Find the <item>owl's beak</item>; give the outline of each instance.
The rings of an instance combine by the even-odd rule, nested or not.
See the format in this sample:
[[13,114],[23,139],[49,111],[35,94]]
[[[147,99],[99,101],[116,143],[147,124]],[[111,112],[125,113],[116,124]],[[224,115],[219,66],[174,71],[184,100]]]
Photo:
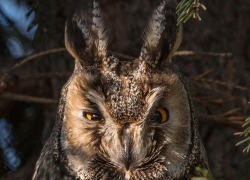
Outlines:
[[122,142],[124,149],[123,154],[124,160],[124,164],[127,171],[129,170],[132,159],[131,152],[131,137],[130,137],[131,135],[130,124],[126,123],[124,125],[122,140]]
[[131,157],[129,153],[126,153],[125,156],[125,167],[127,171],[129,170],[131,162]]

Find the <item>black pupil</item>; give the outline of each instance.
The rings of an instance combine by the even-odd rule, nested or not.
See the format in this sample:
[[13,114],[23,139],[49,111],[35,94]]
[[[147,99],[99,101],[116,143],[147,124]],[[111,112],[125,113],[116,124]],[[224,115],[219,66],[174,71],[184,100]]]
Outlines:
[[91,117],[91,120],[101,120],[101,116],[97,114],[93,114]]
[[160,112],[158,111],[156,111],[154,115],[154,119],[159,122],[163,121],[162,120],[162,116]]

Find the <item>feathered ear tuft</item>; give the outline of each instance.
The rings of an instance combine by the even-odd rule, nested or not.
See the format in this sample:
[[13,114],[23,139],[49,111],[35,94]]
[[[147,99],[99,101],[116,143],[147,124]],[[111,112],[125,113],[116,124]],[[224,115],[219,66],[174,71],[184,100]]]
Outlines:
[[108,40],[106,31],[105,30],[101,14],[98,3],[94,1],[90,1],[87,5],[82,5],[73,12],[67,17],[69,17],[66,22],[65,33],[65,44],[68,51],[76,60],[76,64],[80,64],[83,66],[91,66],[100,65],[107,55],[107,44]]
[[140,57],[141,61],[146,61],[147,64],[154,67],[163,63],[170,62],[173,54],[178,48],[181,42],[182,38],[182,26],[177,26],[176,4],[175,0],[163,0],[159,6],[153,10],[153,13],[143,34],[144,44],[141,51]]

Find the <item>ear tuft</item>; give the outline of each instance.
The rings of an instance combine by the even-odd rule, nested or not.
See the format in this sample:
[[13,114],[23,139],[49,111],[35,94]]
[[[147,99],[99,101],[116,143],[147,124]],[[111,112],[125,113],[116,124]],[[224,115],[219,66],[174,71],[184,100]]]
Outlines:
[[176,26],[177,22],[176,6],[176,2],[173,0],[163,0],[160,5],[156,8],[154,10],[146,28],[143,35],[144,43],[141,52],[140,57],[141,61],[146,61],[146,63],[152,67],[156,67],[163,63],[170,62],[173,54],[178,48],[181,42],[182,38],[182,26]]
[[90,1],[87,5],[83,6],[83,5],[76,8],[68,17],[66,22],[65,33],[65,44],[68,51],[76,60],[80,62],[81,65],[85,66],[91,66],[100,64],[107,55],[107,44],[108,40],[106,31],[105,30],[101,14],[98,3],[94,1]]

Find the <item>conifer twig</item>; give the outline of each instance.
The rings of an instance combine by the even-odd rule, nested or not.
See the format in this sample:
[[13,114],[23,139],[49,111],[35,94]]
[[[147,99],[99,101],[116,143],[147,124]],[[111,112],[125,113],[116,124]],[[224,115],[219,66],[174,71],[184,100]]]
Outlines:
[[[242,127],[246,129],[244,131],[240,133],[236,133],[235,135],[239,135],[240,134],[242,136],[244,136],[244,139],[236,144],[236,146],[237,146],[247,143],[246,149],[245,147],[243,151],[243,152],[247,152],[247,154],[250,150],[250,115],[245,121],[245,122]],[[250,102],[249,103],[250,105]]]
[[177,20],[177,25],[181,24],[179,23],[184,23],[188,21],[191,17],[195,18],[199,18],[197,19],[201,20],[201,18],[199,14],[200,7],[205,10],[206,10],[206,8],[202,3],[201,5],[200,0],[180,0],[182,1],[178,4],[176,9],[177,9],[176,13],[180,13],[180,14]]

